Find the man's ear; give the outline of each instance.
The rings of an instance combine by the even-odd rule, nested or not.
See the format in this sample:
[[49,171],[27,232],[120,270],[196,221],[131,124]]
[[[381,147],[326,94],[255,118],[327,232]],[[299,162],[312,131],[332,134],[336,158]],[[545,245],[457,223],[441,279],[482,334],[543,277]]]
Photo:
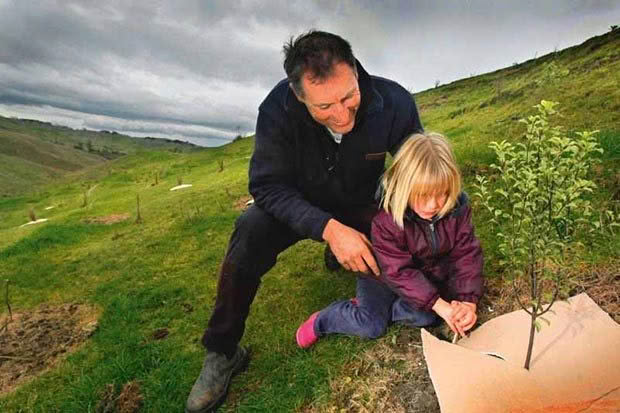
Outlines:
[[292,83],[289,83],[289,87],[292,91],[296,97],[298,101],[300,101],[301,103],[305,103],[304,102],[303,98],[299,95],[293,86]]

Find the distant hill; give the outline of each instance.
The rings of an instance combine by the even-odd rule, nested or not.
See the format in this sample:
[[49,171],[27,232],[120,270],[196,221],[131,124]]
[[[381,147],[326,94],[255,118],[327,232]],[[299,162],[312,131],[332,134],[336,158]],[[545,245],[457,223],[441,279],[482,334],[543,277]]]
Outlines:
[[486,144],[493,140],[514,140],[523,134],[523,125],[516,120],[535,113],[533,107],[543,99],[559,102],[560,118],[553,119],[570,131],[600,130],[599,136],[606,153],[604,157],[614,164],[617,174],[620,163],[620,30],[616,29],[605,34],[591,38],[579,45],[555,52],[523,62],[516,62],[510,67],[460,80],[415,94],[416,100],[425,129],[442,133],[452,140],[461,163],[466,164],[489,163],[492,155]]
[[183,141],[154,138],[136,138],[114,132],[104,131],[77,130],[40,121],[23,119],[7,118],[0,116],[0,196],[10,196],[26,192],[59,176],[142,150],[169,150],[177,152],[190,152],[200,147]]

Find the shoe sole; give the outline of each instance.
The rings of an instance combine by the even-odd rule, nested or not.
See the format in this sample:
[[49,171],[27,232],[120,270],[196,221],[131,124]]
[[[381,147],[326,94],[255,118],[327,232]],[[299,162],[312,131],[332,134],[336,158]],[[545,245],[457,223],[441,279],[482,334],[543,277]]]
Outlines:
[[[301,326],[297,329],[296,333],[295,338],[296,336],[296,342],[298,346],[299,347],[303,349],[307,349],[311,347],[319,340],[317,339],[308,345],[303,346],[300,344],[300,340],[299,335],[302,327]],[[316,321],[316,319],[315,315],[318,315],[319,312],[317,311],[310,316],[310,318],[314,317]]]
[[296,342],[298,346],[299,347],[303,349],[310,347],[310,346],[305,347],[300,344],[300,340],[299,336],[301,327],[297,329],[296,336]]
[[191,411],[184,409],[185,413],[205,413],[212,412],[216,410],[222,405],[225,400],[229,390],[230,382],[235,375],[241,372],[246,370],[249,364],[250,354],[249,349],[242,349],[245,351],[245,355],[237,362],[227,377],[224,391],[220,397],[209,405],[204,408],[200,410]]

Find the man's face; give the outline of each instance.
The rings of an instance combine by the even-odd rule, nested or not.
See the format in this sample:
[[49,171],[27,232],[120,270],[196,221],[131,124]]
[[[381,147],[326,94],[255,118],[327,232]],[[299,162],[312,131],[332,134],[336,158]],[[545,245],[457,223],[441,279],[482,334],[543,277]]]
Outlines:
[[361,96],[357,77],[353,69],[347,63],[336,63],[331,76],[319,82],[312,78],[307,73],[302,76],[302,85],[305,97],[296,97],[305,104],[314,120],[330,129],[334,133],[346,134],[353,129],[355,122],[355,116],[361,101]]

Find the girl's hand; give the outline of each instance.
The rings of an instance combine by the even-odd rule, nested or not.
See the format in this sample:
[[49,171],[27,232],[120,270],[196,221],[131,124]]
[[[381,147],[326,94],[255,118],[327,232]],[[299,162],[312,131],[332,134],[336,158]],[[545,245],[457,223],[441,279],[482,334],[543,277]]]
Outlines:
[[455,309],[451,304],[441,298],[439,298],[433,306],[432,310],[443,319],[452,331],[456,334],[460,333],[454,321],[453,316]]
[[464,332],[472,328],[475,324],[477,320],[476,312],[477,308],[476,304],[468,302],[463,302],[455,300],[451,302],[451,306],[454,310],[452,316],[455,324],[461,333],[464,337]]

